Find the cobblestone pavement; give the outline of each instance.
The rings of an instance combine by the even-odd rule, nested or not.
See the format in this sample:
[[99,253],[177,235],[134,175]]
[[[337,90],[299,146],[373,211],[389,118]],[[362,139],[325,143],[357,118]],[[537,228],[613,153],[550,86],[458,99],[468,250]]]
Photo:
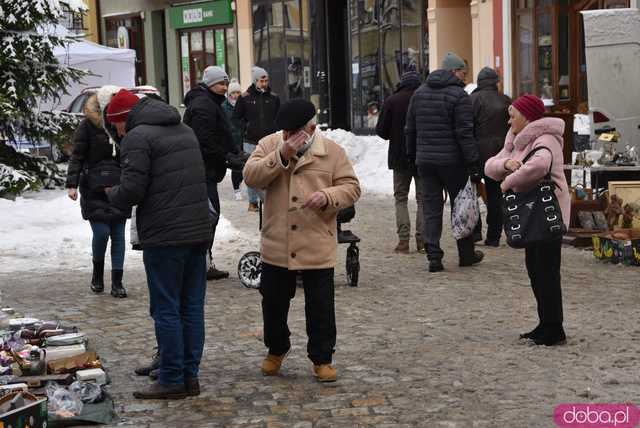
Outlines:
[[[567,248],[563,253],[563,289],[568,345],[554,348],[537,347],[517,340],[518,334],[536,325],[535,309],[524,266],[524,253],[506,248],[487,248],[485,262],[474,268],[458,268],[451,235],[445,230],[445,273],[428,274],[423,254],[397,255],[391,253],[396,241],[392,198],[368,194],[358,205],[358,215],[349,227],[361,236],[361,283],[357,289],[345,286],[344,263],[345,247],[341,246],[336,274],[336,301],[338,340],[335,362],[340,374],[336,384],[317,384],[311,376],[311,364],[306,358],[303,301],[299,294],[293,301],[290,317],[293,348],[280,377],[264,379],[259,370],[263,353],[259,293],[243,288],[236,278],[209,283],[206,308],[207,342],[201,369],[202,396],[179,401],[137,401],[130,393],[149,381],[133,375],[133,368],[152,352],[154,341],[143,266],[126,266],[127,299],[113,300],[108,294],[97,296],[88,292],[88,271],[34,272],[0,276],[4,302],[26,315],[60,319],[83,326],[109,369],[121,425],[140,427],[198,427],[221,426],[292,427],[414,426],[435,427],[553,427],[553,408],[561,402],[632,402],[640,396],[640,375],[637,369],[640,356],[639,293],[640,269],[597,263],[590,253]],[[242,252],[257,249],[257,216],[246,212],[246,202],[232,202],[228,182],[224,182],[223,212],[235,227],[256,236],[229,243],[227,249],[218,247],[218,267],[233,271]]]

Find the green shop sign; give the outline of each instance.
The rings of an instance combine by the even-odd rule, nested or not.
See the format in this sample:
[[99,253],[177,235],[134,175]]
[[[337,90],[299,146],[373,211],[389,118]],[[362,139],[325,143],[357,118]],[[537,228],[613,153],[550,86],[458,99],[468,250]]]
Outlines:
[[233,24],[233,12],[231,6],[231,0],[218,0],[212,1],[188,4],[170,8],[170,21],[171,27],[175,29],[222,25],[228,25]]

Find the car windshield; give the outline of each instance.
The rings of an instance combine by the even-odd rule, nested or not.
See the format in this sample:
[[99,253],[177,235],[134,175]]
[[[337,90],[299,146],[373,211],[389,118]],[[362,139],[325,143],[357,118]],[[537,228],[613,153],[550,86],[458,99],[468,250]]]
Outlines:
[[76,98],[73,102],[70,108],[70,113],[82,113],[83,111],[84,105],[88,97],[88,94],[82,94]]

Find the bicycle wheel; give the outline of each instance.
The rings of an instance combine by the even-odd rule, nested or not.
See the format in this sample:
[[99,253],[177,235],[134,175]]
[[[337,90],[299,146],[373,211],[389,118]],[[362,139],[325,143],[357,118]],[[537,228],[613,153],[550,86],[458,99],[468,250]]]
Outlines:
[[259,252],[253,251],[243,255],[240,260],[238,266],[238,277],[243,285],[247,288],[258,289],[260,285],[261,272],[262,268],[261,256]]

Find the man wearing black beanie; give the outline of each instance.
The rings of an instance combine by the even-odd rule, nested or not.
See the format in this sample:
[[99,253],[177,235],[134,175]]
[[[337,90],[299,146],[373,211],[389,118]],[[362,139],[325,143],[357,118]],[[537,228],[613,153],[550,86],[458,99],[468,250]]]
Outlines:
[[337,380],[337,370],[331,365],[336,339],[333,277],[337,248],[337,232],[336,215],[340,209],[352,206],[360,195],[359,182],[343,148],[325,137],[316,129],[314,104],[302,99],[293,99],[283,104],[276,119],[276,126],[283,130],[261,139],[245,166],[243,173],[248,186],[265,190],[264,217],[261,244],[262,267],[260,288],[264,326],[264,341],[269,351],[262,365],[262,373],[266,376],[276,375],[291,347],[287,320],[290,301],[296,293],[296,273],[301,271],[304,288],[308,340],[307,353],[314,366],[314,373],[319,382],[331,382]]

